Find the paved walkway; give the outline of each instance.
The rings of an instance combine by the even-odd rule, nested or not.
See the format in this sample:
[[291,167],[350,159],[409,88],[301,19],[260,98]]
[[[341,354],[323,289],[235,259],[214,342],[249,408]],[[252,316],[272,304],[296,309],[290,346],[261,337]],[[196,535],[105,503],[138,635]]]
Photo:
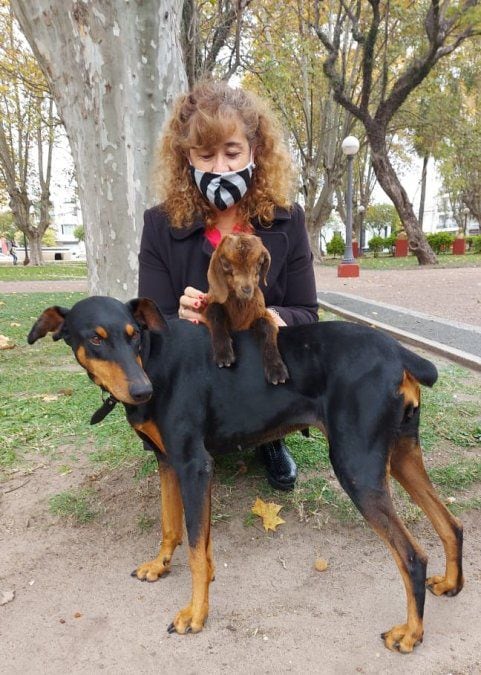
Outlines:
[[402,340],[431,350],[470,367],[481,370],[481,268],[469,268],[447,269],[437,268],[406,270],[390,270],[380,271],[362,270],[359,278],[348,279],[338,278],[336,269],[316,265],[316,279],[320,304],[325,308],[350,319],[383,328]]

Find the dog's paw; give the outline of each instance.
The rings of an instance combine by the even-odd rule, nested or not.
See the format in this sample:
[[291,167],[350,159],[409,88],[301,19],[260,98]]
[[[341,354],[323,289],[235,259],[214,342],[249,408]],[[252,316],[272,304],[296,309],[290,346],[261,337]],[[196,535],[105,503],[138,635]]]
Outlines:
[[130,575],[142,581],[155,582],[160,578],[170,573],[170,561],[165,558],[157,558],[153,560],[142,564],[135,569]]
[[170,633],[186,634],[191,632],[196,633],[200,632],[203,628],[208,615],[208,607],[205,607],[200,610],[195,612],[191,605],[188,606],[179,611],[174,620],[168,627],[167,630]]
[[266,380],[271,384],[275,385],[285,383],[288,378],[289,380],[289,373],[285,365],[282,360],[280,360],[265,365],[265,372]]
[[464,583],[464,579],[461,575],[460,579],[451,580],[444,576],[436,575],[428,578],[426,581],[426,586],[434,595],[438,596],[445,595],[449,597],[455,596],[462,590]]
[[414,647],[423,642],[423,629],[421,623],[416,629],[410,629],[408,624],[403,624],[392,627],[394,628],[381,634],[381,638],[382,638],[386,647],[392,651],[398,651],[401,653],[409,653],[413,651]]

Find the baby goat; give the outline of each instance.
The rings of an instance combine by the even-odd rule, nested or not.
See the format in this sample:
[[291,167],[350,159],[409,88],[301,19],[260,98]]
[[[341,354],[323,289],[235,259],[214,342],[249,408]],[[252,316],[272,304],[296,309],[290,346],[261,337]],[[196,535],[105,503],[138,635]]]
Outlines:
[[236,361],[230,332],[253,328],[258,335],[262,345],[264,370],[267,381],[273,384],[284,383],[290,375],[280,355],[277,345],[278,326],[265,305],[264,297],[258,285],[261,277],[265,285],[270,262],[270,255],[258,236],[242,234],[230,235],[225,236],[212,256],[208,272],[209,289],[207,298],[208,302],[205,315],[212,339],[215,361],[219,367],[229,367]]

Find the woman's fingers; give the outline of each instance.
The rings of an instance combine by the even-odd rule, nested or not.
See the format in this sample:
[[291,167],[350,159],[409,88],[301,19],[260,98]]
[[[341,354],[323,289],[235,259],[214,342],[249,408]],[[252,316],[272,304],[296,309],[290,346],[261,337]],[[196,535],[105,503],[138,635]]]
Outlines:
[[179,318],[199,322],[206,322],[202,314],[206,304],[206,294],[192,287],[186,287],[183,294],[180,299],[179,304]]

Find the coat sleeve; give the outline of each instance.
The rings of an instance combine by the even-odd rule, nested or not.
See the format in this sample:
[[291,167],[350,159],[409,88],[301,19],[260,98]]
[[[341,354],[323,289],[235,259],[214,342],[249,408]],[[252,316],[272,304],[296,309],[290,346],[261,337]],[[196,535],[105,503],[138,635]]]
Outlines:
[[318,306],[313,261],[313,257],[305,224],[305,216],[302,208],[297,203],[293,209],[291,225],[289,232],[289,250],[287,264],[287,278],[286,291],[282,306],[272,306],[278,312],[287,325],[294,325],[318,322]]
[[153,214],[154,209],[150,209],[144,212],[144,226],[141,239],[139,258],[139,282],[138,289],[139,297],[147,297],[154,301],[167,320],[178,317],[179,298],[175,295],[169,268],[162,254],[162,249],[166,250],[167,247],[162,247],[162,237],[167,235],[167,224],[159,213]]

